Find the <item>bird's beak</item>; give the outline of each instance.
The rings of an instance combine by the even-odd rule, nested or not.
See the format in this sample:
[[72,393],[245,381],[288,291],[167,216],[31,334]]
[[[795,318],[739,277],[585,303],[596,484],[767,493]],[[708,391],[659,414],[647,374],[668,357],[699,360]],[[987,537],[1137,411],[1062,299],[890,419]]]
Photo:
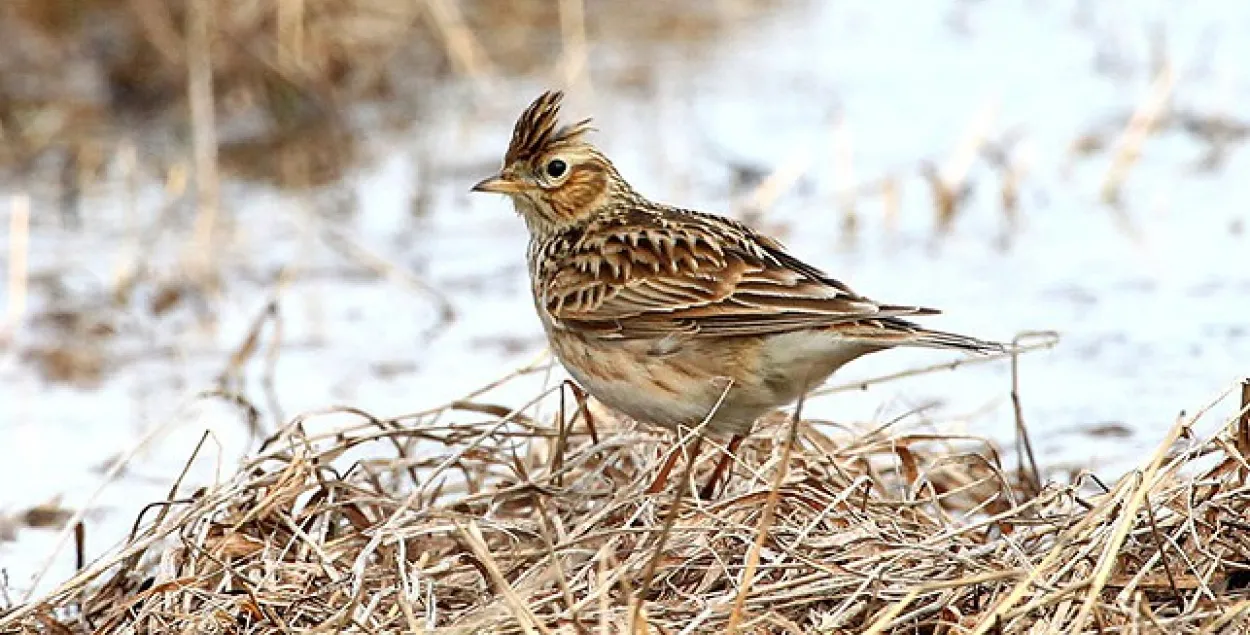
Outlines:
[[474,192],[498,193],[507,194],[518,193],[524,189],[524,185],[501,174],[497,174],[482,180],[474,185],[470,190]]

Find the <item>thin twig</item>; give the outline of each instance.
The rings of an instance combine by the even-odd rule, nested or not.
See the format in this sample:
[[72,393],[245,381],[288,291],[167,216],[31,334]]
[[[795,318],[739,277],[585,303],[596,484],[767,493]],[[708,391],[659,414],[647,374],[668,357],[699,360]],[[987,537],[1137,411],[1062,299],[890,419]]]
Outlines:
[[1240,406],[1239,423],[1237,427],[1236,446],[1244,461],[1250,461],[1250,378],[1241,381]]
[[1019,351],[1020,339],[1018,335],[1013,341],[1011,360],[1011,380],[1012,384],[1011,393],[1018,448],[1022,445],[1024,457],[1018,456],[1017,460],[1023,470],[1023,459],[1027,457],[1029,465],[1028,482],[1031,488],[1030,496],[1035,496],[1042,491],[1042,480],[1029,435],[1024,420],[1020,395],[1019,378]]
[[760,559],[760,554],[774,520],[782,483],[784,482],[791,460],[792,451],[796,442],[804,396],[801,395],[797,403],[781,448],[781,454],[759,523],[756,528],[756,537],[747,555],[738,591],[734,601],[726,631],[731,635],[738,633],[738,628],[744,618],[744,605],[752,584]]

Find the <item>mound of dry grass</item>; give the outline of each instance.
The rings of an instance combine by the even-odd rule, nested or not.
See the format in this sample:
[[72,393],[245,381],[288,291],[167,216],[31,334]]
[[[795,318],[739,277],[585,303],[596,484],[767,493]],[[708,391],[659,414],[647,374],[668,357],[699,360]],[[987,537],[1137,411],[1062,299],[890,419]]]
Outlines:
[[749,632],[894,633],[1243,633],[1250,622],[1250,492],[1244,430],[1231,420],[1220,435],[1199,442],[1189,435],[1192,418],[1180,418],[1154,456],[1106,489],[1093,476],[1035,489],[1006,469],[986,442],[881,429],[862,435],[778,415],[742,446],[728,491],[710,503],[685,494],[718,457],[709,451],[658,496],[643,493],[672,443],[670,437],[636,428],[596,409],[590,417],[561,391],[556,416],[541,422],[504,407],[469,401],[391,421],[341,409],[353,422],[318,434],[323,414],[300,417],[267,441],[259,453],[226,482],[150,506],[128,543],[43,599],[0,615],[0,628],[47,633],[297,632],[654,633]]

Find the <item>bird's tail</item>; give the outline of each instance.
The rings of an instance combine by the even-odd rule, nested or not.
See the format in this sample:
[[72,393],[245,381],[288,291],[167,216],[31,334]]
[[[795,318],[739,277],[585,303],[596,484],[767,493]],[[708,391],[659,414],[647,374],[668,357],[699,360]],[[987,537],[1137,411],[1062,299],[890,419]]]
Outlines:
[[1010,349],[1009,345],[944,331],[927,329],[901,318],[891,317],[868,321],[851,326],[844,326],[839,329],[839,333],[844,336],[886,346],[911,346],[959,350],[981,354],[1001,353]]
[[909,345],[936,348],[961,350],[974,353],[983,354],[1001,353],[1008,350],[1008,345],[1002,343],[984,340],[955,333],[928,329],[912,326],[912,337],[905,343]]

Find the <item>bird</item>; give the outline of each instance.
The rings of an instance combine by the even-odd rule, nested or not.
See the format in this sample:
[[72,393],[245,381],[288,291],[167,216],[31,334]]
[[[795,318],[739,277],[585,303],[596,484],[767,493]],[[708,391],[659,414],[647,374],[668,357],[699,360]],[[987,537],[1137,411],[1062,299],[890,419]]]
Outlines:
[[[683,428],[731,437],[724,455],[699,495],[710,499],[726,464],[762,415],[797,401],[847,363],[868,354],[900,346],[930,347],[984,354],[1005,350],[1001,343],[920,327],[909,318],[938,314],[936,309],[874,301],[789,252],[779,241],[730,218],[656,202],[642,195],[621,175],[612,161],[586,138],[593,129],[589,118],[564,125],[559,118],[564,93],[550,90],[537,97],[516,120],[501,170],[473,185],[471,191],[507,195],[528,231],[527,265],[534,305],[553,353],[575,381],[599,402],[637,421],[676,431]],[[647,492],[661,492],[678,453],[672,452]]]

